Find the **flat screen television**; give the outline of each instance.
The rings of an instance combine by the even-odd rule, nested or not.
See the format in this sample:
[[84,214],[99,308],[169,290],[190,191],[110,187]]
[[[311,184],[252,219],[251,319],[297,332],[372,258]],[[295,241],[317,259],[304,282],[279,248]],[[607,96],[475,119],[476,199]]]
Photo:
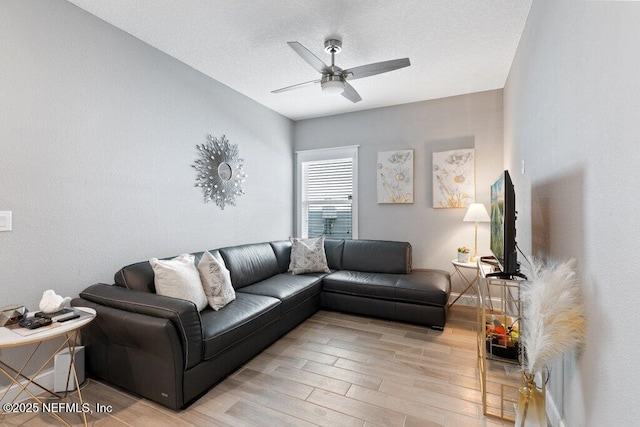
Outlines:
[[491,185],[491,228],[490,245],[491,251],[496,258],[502,271],[495,275],[505,278],[510,278],[514,276],[521,276],[519,266],[517,259],[516,236],[516,215],[515,192],[513,184],[508,171],[504,171],[496,181]]

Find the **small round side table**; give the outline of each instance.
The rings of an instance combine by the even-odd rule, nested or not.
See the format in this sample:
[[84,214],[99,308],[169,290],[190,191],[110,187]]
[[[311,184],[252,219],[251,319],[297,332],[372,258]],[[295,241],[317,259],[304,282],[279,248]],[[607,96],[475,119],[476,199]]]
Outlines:
[[[20,328],[13,330],[6,327],[0,327],[0,349],[23,346],[31,344],[36,345],[20,368],[12,367],[7,361],[2,359],[2,352],[0,351],[0,372],[10,381],[9,385],[0,396],[0,400],[4,400],[10,392],[18,391],[13,399],[7,403],[9,409],[20,394],[25,393],[35,400],[34,407],[39,408],[39,412],[43,412],[44,400],[29,389],[32,384],[55,398],[62,398],[68,395],[68,390],[61,394],[51,390],[38,383],[35,379],[47,366],[49,362],[53,360],[56,354],[64,348],[68,349],[70,355],[74,355],[80,330],[93,321],[96,316],[96,311],[90,308],[79,307],[74,309],[80,314],[79,318],[60,323],[56,323],[37,329],[31,330]],[[67,385],[72,376],[76,387],[76,393],[84,427],[88,425],[87,416],[75,365],[74,356],[70,358]],[[38,358],[46,360],[33,375],[28,375],[24,370],[37,353],[45,353]],[[62,339],[62,343],[48,354],[41,346],[42,343],[56,338]],[[55,412],[47,412],[53,417],[65,425],[71,425]],[[0,421],[7,412],[4,404],[0,412]]]
[[[454,274],[458,275],[466,286],[462,292],[448,305],[448,309],[452,306],[466,293],[470,290],[477,281],[478,277],[478,266],[476,262],[460,262],[455,258],[452,262],[454,269]],[[468,276],[463,273],[462,269],[469,269],[474,270],[475,274],[471,281]]]

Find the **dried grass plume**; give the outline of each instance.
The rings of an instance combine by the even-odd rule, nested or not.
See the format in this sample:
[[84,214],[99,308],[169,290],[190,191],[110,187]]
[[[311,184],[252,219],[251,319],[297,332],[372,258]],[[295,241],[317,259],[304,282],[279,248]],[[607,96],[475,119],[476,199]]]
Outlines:
[[529,279],[521,288],[523,327],[521,334],[521,343],[524,347],[526,356],[523,367],[525,374],[532,375],[547,366],[551,360],[572,348],[584,345],[586,334],[586,323],[584,313],[584,302],[581,285],[575,272],[576,261],[572,259],[563,263],[545,268],[540,261],[534,260],[526,273]]

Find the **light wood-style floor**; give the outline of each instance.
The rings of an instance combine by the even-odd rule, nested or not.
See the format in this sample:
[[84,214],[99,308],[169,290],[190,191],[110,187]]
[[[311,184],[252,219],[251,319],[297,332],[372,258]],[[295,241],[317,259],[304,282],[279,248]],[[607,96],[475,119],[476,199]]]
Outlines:
[[[95,409],[95,403],[114,406],[112,413],[90,414],[89,425],[112,426],[178,426],[201,425],[242,426],[250,425],[287,426],[323,425],[330,426],[496,426],[514,424],[483,416],[476,351],[475,308],[454,305],[444,331],[440,332],[418,326],[339,313],[320,311],[230,376],[185,410],[176,412],[91,379],[82,390],[84,398]],[[41,426],[55,424],[55,420],[46,414],[13,414],[0,420],[1,425]],[[494,362],[490,367],[494,378],[518,384],[517,367]],[[493,411],[499,411],[500,387],[497,383],[489,383],[489,403]],[[67,414],[64,418],[74,425],[80,425],[80,416]]]

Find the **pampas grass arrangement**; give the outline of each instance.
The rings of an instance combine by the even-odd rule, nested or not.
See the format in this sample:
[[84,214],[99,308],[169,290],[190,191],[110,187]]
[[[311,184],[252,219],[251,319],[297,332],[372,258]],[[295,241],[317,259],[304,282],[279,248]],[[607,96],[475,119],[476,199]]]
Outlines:
[[522,318],[525,327],[521,329],[520,341],[525,353],[523,368],[526,385],[520,388],[516,424],[521,426],[532,425],[546,426],[546,413],[544,409],[544,397],[535,385],[535,375],[546,367],[552,359],[574,347],[583,345],[586,337],[586,323],[584,315],[584,302],[580,283],[575,272],[576,261],[572,259],[563,263],[546,268],[538,261],[534,260],[526,273],[530,281],[521,284]]
[[522,315],[525,327],[521,332],[521,343],[525,350],[525,359],[523,367],[525,374],[533,376],[547,366],[551,360],[576,346],[584,345],[586,334],[586,323],[584,315],[584,303],[581,285],[575,272],[576,261],[573,259],[562,263],[545,268],[539,261],[532,261],[530,270],[526,272],[529,281],[523,284],[521,290],[521,298],[523,302]]

